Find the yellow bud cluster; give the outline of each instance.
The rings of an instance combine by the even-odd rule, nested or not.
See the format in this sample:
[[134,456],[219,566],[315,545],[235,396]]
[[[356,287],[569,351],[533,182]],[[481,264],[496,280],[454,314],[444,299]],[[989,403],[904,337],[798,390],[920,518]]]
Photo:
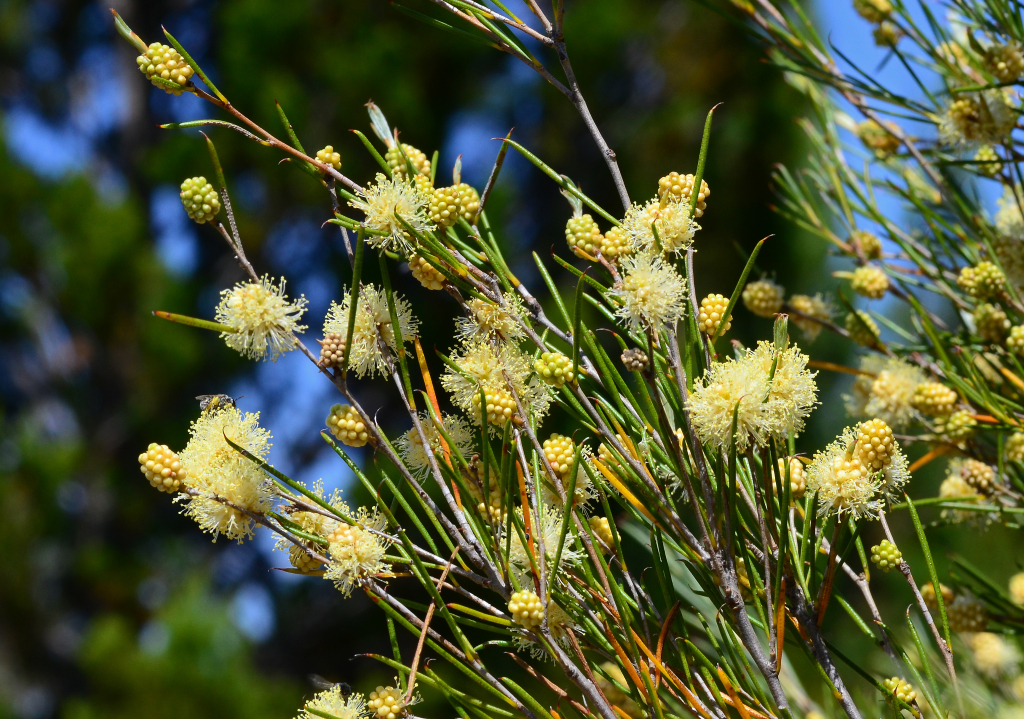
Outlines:
[[909,704],[915,701],[917,694],[910,684],[900,677],[895,676],[884,680],[885,689],[891,693],[896,698]]
[[326,420],[326,424],[330,432],[340,441],[347,446],[358,447],[364,446],[370,440],[366,425],[354,407],[350,405],[335,404]]
[[572,370],[572,360],[563,354],[555,352],[544,352],[534,364],[534,370],[545,383],[560,388],[566,381],[574,385],[576,380]]
[[871,266],[863,266],[854,271],[851,281],[851,287],[857,293],[872,299],[882,299],[889,289],[889,278],[881,269]]
[[883,571],[886,572],[900,564],[902,560],[902,555],[898,548],[887,539],[883,539],[878,545],[871,546],[871,552],[870,561]]
[[183,86],[187,84],[194,73],[193,69],[175,49],[155,41],[148,46],[146,53],[137,57],[137,63],[141,72],[156,86],[174,95],[181,95],[183,89],[173,89],[157,82],[156,78]]
[[893,11],[893,7],[889,0],[853,0],[853,9],[866,20],[873,23],[880,23],[886,20]]
[[[809,342],[815,340],[823,327],[821,323],[809,318],[814,318],[827,321],[831,320],[831,309],[827,302],[819,295],[812,297],[807,295],[797,294],[790,297],[788,303],[795,311],[790,318],[791,322],[804,332]],[[798,316],[796,312],[801,313],[807,317]]]
[[965,459],[961,467],[960,473],[964,481],[980,494],[987,496],[991,496],[995,489],[996,480],[995,472],[991,466],[978,460],[972,459]]
[[379,686],[371,692],[366,706],[377,719],[395,719],[407,713],[402,693],[393,686]]
[[321,346],[319,364],[323,368],[340,367],[343,361],[343,357],[345,348],[345,338],[338,333],[326,333],[323,340],[318,340]]
[[591,256],[597,253],[602,244],[602,235],[596,222],[589,213],[569,219],[566,225],[565,232],[566,239],[570,249],[578,256],[582,256],[581,252]]
[[[688,203],[692,197],[694,178],[693,174],[682,175],[674,171],[659,179],[659,198],[664,198],[667,194],[676,199],[685,199]],[[706,200],[711,193],[708,184],[702,178],[700,189],[698,193],[694,217],[701,218],[706,208]]]
[[409,174],[405,159],[407,156],[415,172],[429,179],[431,168],[431,164],[425,153],[407,143],[401,143],[401,149],[396,145],[391,147],[386,151],[385,160],[395,177],[404,179]]
[[409,258],[408,264],[413,277],[424,287],[429,290],[443,290],[446,279],[444,275],[419,254],[413,253]]
[[561,477],[565,477],[570,474],[575,455],[575,446],[571,438],[558,434],[553,434],[543,442],[543,451],[545,456],[555,472]]
[[[710,337],[717,332],[725,317],[728,306],[728,299],[720,294],[710,294],[701,300],[698,322],[699,329]],[[731,328],[732,315],[730,314],[721,330],[722,334]]]
[[850,234],[849,243],[859,248],[860,252],[868,259],[877,259],[881,257],[883,248],[881,239],[875,235],[865,230],[856,230]]
[[448,187],[436,188],[432,191],[428,206],[428,211],[431,221],[440,226],[449,227],[457,223],[460,208],[458,191],[455,186]]
[[990,178],[995,176],[1003,170],[1003,166],[999,156],[991,145],[982,145],[976,152],[973,159],[977,164],[975,168],[978,173]]
[[784,300],[784,288],[768,279],[748,283],[741,294],[745,307],[757,316],[770,318],[780,311]]
[[335,151],[332,145],[327,145],[322,149],[316,152],[316,159],[320,162],[333,168],[336,170],[340,170],[341,166],[341,157],[339,153]]
[[643,372],[649,367],[650,363],[648,355],[642,350],[635,348],[629,348],[623,351],[620,358],[625,368],[629,371],[636,371]]
[[304,572],[309,572],[318,569],[322,564],[303,548],[297,545],[292,545],[289,551],[289,560],[293,567]]
[[877,345],[879,341],[880,330],[872,318],[864,310],[856,310],[856,313],[849,313],[844,321],[845,329],[850,333],[850,339],[860,346],[869,347],[873,347]]
[[1019,432],[1015,432],[1008,437],[1005,446],[1006,459],[1010,461],[1024,461],[1024,433]]
[[903,30],[897,25],[889,20],[886,20],[879,23],[872,31],[872,35],[876,45],[880,47],[890,47],[895,45],[905,34]]
[[[613,448],[602,442],[598,447],[598,457],[601,462],[607,465],[613,465],[618,463],[618,460]],[[621,433],[615,433],[616,440],[625,447]]]
[[[803,463],[797,457],[791,457],[789,461],[790,481],[791,497],[795,500],[803,498],[805,494],[807,481],[806,470]],[[785,459],[781,458],[778,461],[780,476],[785,481]]]
[[1008,336],[1006,342],[1007,349],[1014,354],[1024,354],[1024,325],[1016,325],[1011,328]]
[[1005,290],[1006,280],[1001,270],[994,263],[987,261],[982,261],[975,266],[962,268],[957,279],[957,283],[969,296],[980,299],[987,299],[1001,294]]
[[975,334],[984,340],[994,343],[1002,343],[1009,333],[1011,323],[1005,311],[998,305],[987,303],[982,303],[976,307],[973,316],[975,327]]
[[151,443],[145,452],[139,455],[140,469],[152,486],[160,491],[173,494],[179,490],[181,483],[187,475],[186,469],[182,466],[177,454],[166,445]]
[[860,461],[868,468],[877,472],[889,465],[894,449],[894,439],[892,429],[882,420],[877,418],[862,423],[858,426],[855,450]]
[[600,245],[600,251],[602,256],[611,264],[617,264],[618,260],[625,255],[629,254],[630,250],[627,235],[617,226],[613,226],[602,237]]
[[[487,422],[497,426],[504,426],[517,410],[514,399],[509,391],[503,389],[496,391],[488,391],[485,395]],[[475,392],[472,396],[472,401],[475,417],[480,417],[480,394]]]
[[218,195],[212,184],[208,183],[205,177],[200,176],[187,179],[180,186],[180,198],[189,218],[200,224],[212,221],[221,209],[221,203]]
[[607,551],[614,548],[614,540],[610,523],[606,517],[592,516],[588,521],[591,530],[604,546],[601,547],[602,551]]
[[508,605],[508,609],[514,621],[527,629],[532,630],[542,624],[544,617],[544,607],[539,597],[535,592],[528,590],[524,590],[513,593]]
[[956,440],[965,439],[973,434],[977,426],[977,421],[969,410],[960,410],[951,414],[942,422],[937,424],[937,429],[951,439]]
[[935,417],[947,416],[952,413],[959,399],[955,391],[938,382],[926,382],[918,385],[915,390],[912,404],[917,410],[928,416]]
[[981,632],[987,628],[989,619],[987,611],[983,603],[973,597],[965,595],[957,595],[951,604],[947,605],[946,610],[948,623],[951,630],[959,632]]
[[461,183],[455,186],[458,196],[459,211],[462,217],[471,224],[475,223],[480,206],[480,196],[474,188],[465,183]]

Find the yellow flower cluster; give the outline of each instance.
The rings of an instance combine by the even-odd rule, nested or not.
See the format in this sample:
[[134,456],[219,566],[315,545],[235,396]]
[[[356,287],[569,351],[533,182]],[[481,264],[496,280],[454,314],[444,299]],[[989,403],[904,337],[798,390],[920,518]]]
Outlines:
[[280,355],[295,348],[299,342],[295,334],[305,331],[306,327],[297,323],[305,312],[307,303],[304,296],[290,302],[285,293],[285,280],[281,278],[279,285],[266,275],[258,282],[238,283],[233,289],[221,291],[221,301],[216,310],[216,320],[232,328],[232,332],[222,332],[221,336],[229,347],[252,359],[270,359],[275,362]]
[[[397,352],[397,341],[388,306],[387,297],[383,289],[368,283],[361,287],[356,310],[349,364],[359,377],[378,374],[388,376],[390,357],[385,355],[385,348]],[[323,326],[324,334],[336,334],[341,337],[347,337],[351,302],[351,295],[346,291],[342,305],[332,302]],[[403,343],[412,341],[418,334],[419,321],[413,316],[411,304],[400,295],[391,294]]]

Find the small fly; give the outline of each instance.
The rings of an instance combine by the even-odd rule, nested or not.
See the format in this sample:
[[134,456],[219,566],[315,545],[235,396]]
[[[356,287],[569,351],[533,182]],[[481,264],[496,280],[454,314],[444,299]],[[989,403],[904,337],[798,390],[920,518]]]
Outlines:
[[341,694],[346,697],[352,693],[352,689],[349,684],[342,682],[332,682],[317,674],[308,674],[308,681],[319,691],[329,690],[336,686],[339,688]]
[[235,407],[236,400],[242,397],[234,398],[225,394],[208,394],[195,397],[200,403],[200,410],[205,412],[208,408],[211,411],[217,411],[231,407]]

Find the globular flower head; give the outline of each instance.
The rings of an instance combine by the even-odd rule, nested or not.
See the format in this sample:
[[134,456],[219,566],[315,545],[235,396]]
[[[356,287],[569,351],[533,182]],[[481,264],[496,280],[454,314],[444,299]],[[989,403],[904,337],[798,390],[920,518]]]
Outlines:
[[887,293],[889,286],[889,280],[884,271],[871,265],[866,265],[855,269],[851,281],[851,287],[857,293],[873,299],[882,299]]
[[[290,520],[297,523],[304,532],[325,538],[329,536],[337,529],[341,521],[318,512],[302,511],[292,511],[288,516]],[[319,566],[319,562],[308,553],[283,536],[278,536],[274,549],[288,552],[292,564],[298,568],[307,571],[315,569]],[[336,489],[332,492],[330,497],[326,499],[322,479],[318,479],[310,490],[315,496],[326,501],[343,515],[349,515],[348,505],[342,500],[340,491]]]
[[194,493],[178,495],[187,504],[182,513],[193,518],[203,530],[212,534],[215,540],[220,535],[240,541],[253,536],[254,522],[247,513],[261,514],[272,509],[273,488],[261,467],[228,444],[226,437],[262,461],[268,455],[270,434],[258,425],[259,413],[244,413],[232,406],[215,411],[206,411],[190,426],[190,440],[181,454],[181,464],[186,469],[185,486]]
[[770,421],[763,407],[769,391],[767,375],[759,365],[746,359],[736,360],[731,358],[724,362],[713,364],[702,378],[696,380],[687,406],[695,429],[702,442],[712,444],[727,452],[732,445],[734,416],[736,427],[735,438],[737,450],[741,452],[752,444],[759,445],[764,443],[770,431]]
[[356,524],[339,523],[335,530],[329,537],[329,564],[325,573],[325,578],[332,580],[343,595],[348,596],[359,579],[388,572],[388,566],[383,560],[386,552],[391,543],[388,539],[380,534],[386,526],[386,520],[375,510],[371,511],[361,506],[355,516]]
[[990,303],[981,303],[974,309],[973,320],[976,335],[986,341],[994,343],[1001,343],[1005,340],[1011,329],[1011,323],[1005,311],[998,305]]
[[975,665],[981,674],[994,678],[1014,676],[1021,659],[1021,655],[1018,649],[997,634],[989,632],[980,632],[965,636],[965,641],[971,649]]
[[517,413],[512,390],[517,394],[522,405],[538,419],[546,414],[552,399],[544,383],[539,377],[532,375],[530,359],[512,343],[501,343],[497,348],[487,341],[466,342],[459,352],[451,358],[453,362],[461,371],[448,367],[441,379],[442,385],[452,396],[453,403],[465,412],[476,425],[481,422],[480,392],[482,388],[488,403],[488,421],[493,431]]
[[270,359],[275,362],[280,355],[293,349],[298,341],[295,335],[304,331],[306,327],[297,323],[305,312],[307,302],[304,296],[290,302],[285,293],[285,279],[277,284],[265,274],[259,282],[238,283],[233,289],[221,291],[221,301],[216,310],[216,321],[233,328],[234,332],[222,332],[221,336],[229,347],[252,359]]
[[371,246],[386,250],[394,250],[406,256],[413,248],[414,240],[404,225],[402,220],[420,234],[435,229],[426,212],[431,198],[429,189],[414,182],[407,181],[397,173],[392,180],[378,172],[375,182],[362,190],[355,199],[349,201],[349,205],[365,213],[365,226],[382,234],[367,234],[366,240]]
[[1015,94],[1006,87],[977,93],[964,93],[956,95],[945,111],[939,122],[939,136],[948,145],[1002,144],[1007,138],[1016,123],[1017,115],[1014,105]]
[[876,497],[879,486],[878,476],[863,465],[855,452],[856,435],[852,429],[848,428],[823,451],[816,453],[811,463],[807,468],[807,492],[818,494],[818,514],[823,517],[832,516],[858,518],[875,512],[879,506]]
[[[663,198],[667,195],[674,199],[684,199],[689,202],[691,198],[695,179],[693,174],[680,175],[677,171],[673,171],[659,179],[659,187],[658,192],[659,198]],[[710,190],[706,181],[702,179],[693,216],[701,218],[706,208],[706,200],[710,194]]]
[[763,372],[768,382],[768,392],[762,410],[766,417],[768,432],[779,438],[798,433],[803,430],[804,422],[816,404],[817,387],[814,379],[816,374],[807,369],[809,357],[801,352],[797,346],[793,345],[780,352],[772,342],[760,341],[756,350],[748,354],[746,361],[751,362]]
[[518,295],[509,291],[503,297],[503,303],[496,303],[478,298],[471,299],[467,304],[473,316],[459,319],[458,324],[459,333],[468,340],[481,340],[493,338],[498,340],[511,341],[521,339],[525,334],[522,324],[526,311]]
[[845,328],[849,334],[852,341],[861,346],[868,347],[877,347],[879,343],[880,331],[877,325],[871,316],[863,310],[857,310],[847,314],[844,323]]
[[[408,469],[416,475],[425,476],[430,470],[430,462],[422,439],[415,425],[398,439],[397,447],[404,463]],[[444,428],[455,446],[447,446],[448,451],[467,457],[471,454],[473,446],[473,432],[465,419],[456,415],[442,414]],[[420,424],[427,439],[427,443],[438,462],[442,462],[446,441],[430,416],[427,412],[420,412]]]
[[621,280],[614,286],[612,293],[623,302],[617,313],[618,317],[625,319],[632,329],[642,331],[648,328],[658,328],[672,324],[684,316],[686,296],[686,280],[659,256],[648,251],[624,259],[621,264],[623,273]]
[[926,376],[921,369],[900,358],[870,355],[862,358],[861,369],[863,373],[857,377],[849,395],[844,395],[847,410],[851,416],[864,419],[878,418],[897,430],[904,428],[918,416],[915,406],[917,388],[925,382]]
[[339,153],[334,150],[333,146],[328,145],[316,152],[316,159],[320,162],[331,167],[336,170],[340,170],[341,166],[341,157]]
[[[394,351],[398,349],[385,292],[373,284],[364,284],[360,290],[350,352],[350,365],[359,377],[376,374],[387,375],[388,366],[382,345]],[[332,302],[324,324],[324,334],[334,333],[343,338],[347,338],[351,299],[351,294],[346,291],[342,305]],[[412,314],[411,303],[395,293],[393,299],[403,342],[409,342],[418,334],[419,321]]]
[[366,698],[360,693],[343,694],[340,685],[335,684],[329,689],[319,692],[310,700],[306,704],[296,719],[319,719],[324,713],[339,719],[363,719],[368,716]]
[[185,179],[181,184],[179,196],[190,219],[200,224],[207,222],[212,222],[220,211],[221,205],[220,199],[214,187],[202,176]]
[[627,212],[620,229],[625,233],[634,252],[647,253],[657,252],[658,243],[662,252],[677,255],[684,253],[692,244],[696,231],[702,228],[690,217],[689,197],[677,196],[669,193],[660,200],[652,199],[642,206],[635,204]]

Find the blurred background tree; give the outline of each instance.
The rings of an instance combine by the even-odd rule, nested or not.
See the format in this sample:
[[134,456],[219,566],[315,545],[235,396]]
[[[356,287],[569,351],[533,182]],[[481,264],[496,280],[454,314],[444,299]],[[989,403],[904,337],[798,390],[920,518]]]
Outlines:
[[[0,6],[0,339],[0,516],[0,689],[0,717],[183,716],[286,717],[310,690],[310,671],[368,689],[386,677],[375,662],[349,658],[361,652],[388,652],[387,635],[362,630],[369,603],[360,596],[346,601],[326,583],[302,581],[269,568],[287,564],[266,540],[243,546],[209,543],[139,476],[136,457],[151,440],[183,447],[198,393],[231,392],[247,410],[261,409],[276,438],[272,460],[299,478],[348,488],[348,479],[316,432],[334,398],[326,384],[292,366],[298,352],[276,364],[248,365],[216,338],[154,320],[153,308],[209,317],[220,291],[242,275],[212,229],[191,224],[179,204],[178,185],[185,177],[213,173],[199,133],[160,131],[157,124],[208,116],[208,109],[189,95],[175,100],[139,77],[131,50],[117,38],[105,4],[72,0],[10,0]],[[461,152],[464,180],[482,187],[498,149],[494,138],[509,132],[611,209],[618,204],[604,165],[571,105],[520,63],[416,22],[383,2],[234,0],[119,1],[115,7],[146,41],[158,40],[162,23],[186,46],[238,106],[267,128],[279,127],[273,101],[280,101],[308,149],[334,144],[350,177],[367,178],[377,169],[348,129],[368,129],[363,104],[372,97],[417,148],[440,151],[439,177],[448,173]],[[814,279],[825,249],[788,228],[769,211],[771,167],[803,156],[794,122],[802,102],[736,27],[694,2],[594,0],[570,3],[566,31],[579,81],[638,201],[653,195],[662,174],[694,171],[704,114],[719,101],[706,179],[713,190],[699,243],[697,294],[732,291],[746,253],[761,236],[777,233],[760,262],[796,292],[823,288],[796,286],[791,277]],[[309,298],[311,335],[348,276],[340,242],[320,187],[278,157],[225,132],[213,132],[256,271],[288,276],[291,294]],[[489,211],[519,260],[512,270],[527,282],[540,279],[529,253],[562,249],[564,224],[572,212],[549,180],[511,153]],[[769,323],[738,310],[732,336],[748,344],[769,333]],[[443,346],[447,326],[424,314],[424,347]],[[399,286],[414,302],[427,301],[426,291],[406,276]],[[845,348],[818,347],[823,358],[840,357]],[[811,432],[814,444],[835,433],[831,427]]]

